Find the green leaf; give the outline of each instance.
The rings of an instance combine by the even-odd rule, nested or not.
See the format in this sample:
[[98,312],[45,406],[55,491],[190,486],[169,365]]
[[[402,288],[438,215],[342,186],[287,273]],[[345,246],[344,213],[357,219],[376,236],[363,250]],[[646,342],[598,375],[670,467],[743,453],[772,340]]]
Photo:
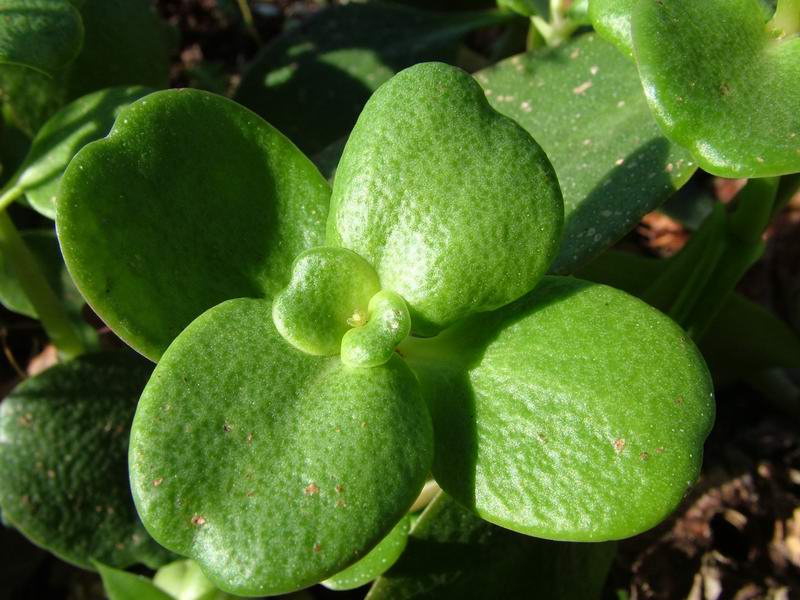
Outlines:
[[153,578],[153,583],[159,588],[169,594],[177,600],[226,600],[233,597],[215,588],[213,584],[204,576],[198,564],[191,560],[180,560],[161,567]]
[[406,512],[423,486],[433,456],[431,423],[414,375],[397,355],[384,366],[367,369],[345,367],[338,358],[313,357],[287,344],[274,327],[270,301],[239,299],[226,302],[201,315],[177,338],[162,357],[141,398],[131,434],[130,470],[132,490],[139,513],[151,534],[165,546],[200,563],[205,575],[220,589],[243,596],[284,593],[322,581],[349,566],[381,540]]
[[278,330],[285,339],[295,347],[310,354],[323,356],[339,354],[342,337],[350,328],[362,325],[367,321],[370,298],[380,290],[380,283],[374,269],[360,256],[344,248],[321,247],[311,249],[303,253],[294,261],[290,285],[275,297],[273,308],[273,319]]
[[410,521],[410,516],[405,516],[384,539],[363,558],[343,571],[322,582],[325,587],[336,591],[354,589],[365,585],[378,577],[395,563],[405,549],[408,537]]
[[703,359],[686,334],[663,314],[621,291],[569,278],[546,278],[531,295],[502,311],[469,319],[432,340],[410,340],[399,348],[421,380],[432,411],[436,448],[433,475],[444,490],[487,520],[516,531],[554,540],[597,541],[629,537],[656,525],[676,507],[699,473],[704,441],[713,423],[714,407],[711,382]]
[[540,143],[555,168],[564,197],[565,213],[564,238],[559,254],[551,268],[553,273],[568,273],[613,243],[635,226],[643,215],[657,207],[688,180],[695,170],[690,154],[666,139],[649,112],[635,67],[609,44],[593,35],[585,35],[552,50],[518,55],[476,74],[494,108],[517,121]]
[[63,178],[57,210],[57,227],[66,263],[79,289],[97,313],[122,339],[151,359],[157,359],[176,335],[201,312],[229,298],[271,296],[288,284],[293,259],[305,249],[322,244],[330,189],[316,169],[284,136],[247,109],[220,96],[193,90],[172,90],[145,96],[122,112],[108,138],[89,144],[72,160]]
[[406,550],[397,563],[375,583],[367,596],[368,600],[398,600],[416,598],[452,599],[501,597],[507,600],[529,600],[534,589],[537,600],[588,600],[599,598],[615,552],[615,543],[587,544],[541,540],[499,528],[479,518],[443,493],[439,493],[412,528]]
[[130,103],[153,90],[137,86],[112,88],[96,92],[74,101],[60,110],[48,120],[35,137],[27,157],[18,172],[12,187],[23,190],[31,206],[46,217],[55,219],[55,203],[60,182],[64,171],[75,154],[85,145],[107,135],[120,111]]
[[593,26],[599,35],[616,46],[623,54],[633,59],[633,43],[631,29],[631,14],[636,0],[589,0],[589,16]]
[[[727,297],[700,344],[702,352],[717,380],[725,381],[732,380],[736,381],[771,367],[800,368],[800,338],[789,325],[762,306],[743,297],[736,292]],[[668,267],[669,261],[642,257],[619,251],[608,251],[580,270],[577,276],[622,289],[634,295],[641,296],[648,288]]]
[[509,20],[509,16],[496,12],[441,15],[394,5],[352,3],[327,8],[280,36],[260,53],[244,74],[236,99],[261,115],[290,138],[307,154],[314,154],[349,133],[365,103],[373,92],[399,70],[422,61],[453,59],[458,40],[473,29]]
[[140,562],[155,567],[169,555],[149,537],[138,518],[130,494],[127,469],[128,433],[139,394],[153,368],[139,357],[119,352],[83,356],[66,364],[56,366],[18,385],[0,405],[0,503],[4,518],[32,541],[67,561],[89,569],[93,558],[120,567]]
[[109,600],[174,600],[174,598],[157,587],[147,578],[107,566],[94,560],[93,564],[100,574],[105,590]]
[[1,0],[0,5],[0,63],[20,65],[49,75],[64,67],[77,56],[83,41],[83,26],[80,14],[68,0]]
[[75,61],[52,78],[15,65],[0,65],[0,88],[4,93],[4,99],[19,126],[32,136],[49,117],[67,102],[101,89],[118,86],[140,85],[155,88],[167,87],[172,43],[165,24],[155,13],[150,0],[84,0],[79,7],[85,30],[83,46]]
[[346,146],[336,174],[328,224],[328,242],[354,250],[377,269],[382,286],[401,295],[409,305],[413,331],[428,336],[474,312],[493,310],[518,298],[533,288],[556,255],[562,220],[562,201],[555,174],[542,149],[521,127],[490,108],[479,85],[462,70],[439,63],[426,63],[404,70],[374,94],[363,111]]
[[726,177],[763,177],[800,172],[800,95],[792,92],[800,79],[800,37],[792,33],[782,36],[765,25],[760,4],[754,0],[710,0],[700,3],[693,0],[647,0],[635,4],[633,15],[633,39],[640,75],[652,111],[660,125],[669,137],[691,150],[702,168],[713,174]]

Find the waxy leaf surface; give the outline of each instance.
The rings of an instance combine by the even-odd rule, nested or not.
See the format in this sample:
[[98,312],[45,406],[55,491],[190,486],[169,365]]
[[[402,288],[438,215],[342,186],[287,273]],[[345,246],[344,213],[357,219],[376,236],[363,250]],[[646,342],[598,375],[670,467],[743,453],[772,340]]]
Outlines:
[[57,209],[57,227],[66,263],[79,289],[100,317],[131,346],[156,360],[173,338],[201,312],[229,298],[271,296],[288,284],[293,259],[304,250],[322,243],[330,189],[315,167],[280,133],[250,111],[223,97],[194,90],[176,90],[154,93],[132,104],[121,114],[108,137],[86,146],[72,161],[63,178]]
[[177,338],[163,356],[141,398],[132,430],[130,458],[131,484],[138,511],[151,534],[165,546],[198,562],[211,581],[223,590],[242,595],[278,594],[305,587],[334,575],[362,557],[393,528],[413,502],[422,487],[433,457],[431,421],[414,376],[398,356],[380,368],[346,368],[337,357],[315,357],[294,348],[274,329],[271,302],[254,298],[228,301],[202,314]]
[[505,600],[570,600],[599,598],[615,553],[615,543],[588,544],[542,540],[503,529],[489,523],[460,505],[445,493],[439,493],[412,527],[405,552],[390,570],[377,580],[367,596],[367,600],[399,600],[427,598],[440,600],[501,597]]
[[633,59],[633,44],[631,30],[631,13],[636,0],[589,0],[589,16],[593,26],[599,35],[616,46],[622,52]]
[[290,138],[308,155],[318,152],[336,140],[348,134],[371,93],[398,71],[419,62],[431,60],[449,60],[455,56],[455,48],[460,38],[472,29],[509,19],[500,13],[485,13],[442,15],[391,4],[350,4],[326,8],[277,38],[260,53],[244,75],[235,99],[261,115]]
[[523,533],[555,540],[596,541],[622,538],[642,532],[666,518],[698,476],[704,441],[714,420],[714,406],[710,378],[700,353],[681,329],[661,313],[621,291],[569,278],[547,278],[527,297],[502,311],[469,319],[432,340],[411,340],[400,348],[422,382],[434,419],[436,450],[433,475],[444,490],[489,521]]
[[412,318],[412,331],[428,336],[471,313],[495,309],[520,297],[536,285],[557,252],[564,209],[555,174],[541,147],[522,128],[490,107],[476,81],[460,69],[439,63],[424,63],[405,70],[383,86],[371,97],[348,141],[335,177],[328,227],[328,242],[354,250],[376,268],[383,288],[399,293],[407,302]]
[[358,588],[375,579],[388,569],[400,557],[406,546],[410,522],[410,516],[405,516],[384,539],[365,556],[357,562],[338,574],[322,582],[325,587],[334,590],[346,590]]
[[83,27],[79,11],[67,0],[1,0],[0,5],[0,63],[8,63],[29,68],[48,75],[62,68],[75,58],[80,50],[83,39]]
[[153,367],[133,354],[105,353],[84,356],[63,365],[58,365],[18,385],[0,405],[0,502],[4,517],[32,541],[71,563],[91,569],[92,558],[121,567],[141,562],[155,568],[170,555],[149,537],[136,514],[128,483],[127,459],[129,430],[138,397]]
[[695,170],[690,153],[667,140],[650,114],[635,66],[608,43],[593,34],[582,36],[551,50],[518,55],[476,74],[493,108],[517,121],[539,142],[555,168],[564,198],[565,217],[563,243],[551,269],[554,273],[567,273],[619,239],[639,222],[643,215],[658,206],[687,181]]
[[75,155],[84,145],[107,135],[120,111],[132,102],[151,92],[148,88],[136,86],[105,89],[85,96],[67,105],[50,118],[37,133],[29,152],[15,179],[14,187],[22,188],[30,205],[40,213],[50,218],[55,218],[55,205],[58,189],[64,170]]
[[653,113],[661,126],[670,138],[691,150],[702,168],[713,174],[725,177],[762,177],[800,172],[800,38],[795,31],[781,36],[765,24],[761,5],[755,0],[709,0],[701,3],[691,0],[643,0],[635,5],[632,18],[634,48],[642,82]]

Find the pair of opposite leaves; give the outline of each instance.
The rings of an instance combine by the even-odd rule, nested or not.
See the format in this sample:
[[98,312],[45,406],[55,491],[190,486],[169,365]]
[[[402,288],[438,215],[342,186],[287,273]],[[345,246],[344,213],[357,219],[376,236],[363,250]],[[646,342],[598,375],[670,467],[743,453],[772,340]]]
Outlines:
[[702,168],[722,177],[766,177],[800,172],[800,35],[800,4],[795,0],[779,0],[774,15],[762,0],[590,0],[589,11],[593,26],[603,36],[636,61],[646,96],[656,120],[671,139],[690,149]]
[[[414,500],[430,469],[444,490],[488,520],[525,533],[553,539],[590,541],[626,537],[652,526],[672,510],[696,476],[713,414],[711,386],[704,362],[685,334],[666,317],[622,292],[569,278],[542,278],[558,247],[563,216],[559,186],[545,154],[522,128],[490,108],[479,85],[459,69],[430,62],[403,71],[378,90],[363,111],[345,149],[332,192],[317,170],[288,140],[255,115],[227,99],[191,90],[159,92],[135,102],[121,114],[108,138],[87,145],[71,163],[62,181],[56,223],[67,265],[82,293],[108,324],[132,346],[159,363],[140,400],[131,435],[130,470],[134,499],[147,530],[167,548],[196,559],[215,585],[238,594],[280,593],[313,584],[354,563],[392,529]],[[434,337],[398,337],[379,335],[379,359],[360,363],[359,354],[338,357],[338,340],[369,328],[387,295],[389,309],[406,310],[412,332]],[[329,270],[341,258],[356,269]]]

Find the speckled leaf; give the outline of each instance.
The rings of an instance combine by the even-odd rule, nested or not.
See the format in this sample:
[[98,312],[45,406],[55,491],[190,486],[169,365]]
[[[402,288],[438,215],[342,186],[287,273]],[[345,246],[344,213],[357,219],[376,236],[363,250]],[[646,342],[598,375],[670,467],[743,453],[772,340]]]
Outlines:
[[349,590],[363,586],[375,579],[391,567],[400,556],[405,548],[407,543],[410,521],[410,516],[405,516],[383,540],[364,557],[343,571],[322,582],[325,587],[334,590]]
[[85,31],[83,46],[76,59],[52,78],[25,68],[13,65],[0,65],[0,85],[7,107],[24,130],[33,135],[52,114],[67,102],[101,89],[117,86],[141,85],[156,88],[166,87],[173,42],[165,24],[156,14],[150,0],[86,0],[78,4]]
[[130,459],[131,485],[139,513],[151,534],[168,548],[196,560],[216,587],[240,595],[278,594],[305,587],[336,574],[365,554],[395,526],[421,490],[432,459],[431,422],[414,376],[398,356],[384,366],[366,369],[345,367],[337,357],[314,357],[294,348],[274,329],[271,302],[254,298],[228,301],[202,314],[168,347],[142,396],[132,429]]
[[507,20],[509,16],[498,13],[484,13],[440,15],[397,5],[352,3],[325,9],[279,37],[262,51],[244,75],[236,99],[257,112],[293,140],[306,153],[313,154],[340,138],[347,135],[371,93],[400,69],[425,60],[447,60],[455,55],[455,46],[466,33],[479,27]]
[[600,541],[635,535],[657,524],[673,510],[697,477],[702,460],[703,444],[713,422],[714,410],[711,382],[703,359],[686,334],[663,314],[619,290],[568,278],[546,278],[532,294],[505,310],[467,320],[433,340],[410,340],[400,349],[421,379],[434,419],[436,450],[433,474],[442,488],[485,519],[511,529],[551,540]]
[[568,273],[627,233],[645,214],[659,205],[688,180],[695,170],[690,154],[666,139],[649,112],[635,67],[611,45],[592,34],[582,36],[555,49],[513,57],[476,74],[490,102],[496,109],[520,123],[541,145],[555,168],[564,197],[565,217],[563,244],[551,270],[556,273]]
[[128,433],[138,397],[152,369],[143,359],[130,354],[106,353],[84,356],[62,365],[58,365],[18,385],[0,405],[0,503],[4,517],[32,541],[67,561],[85,568],[91,568],[91,558],[121,567],[141,562],[153,567],[165,562],[169,554],[150,538],[137,517],[129,489],[127,468]]
[[57,210],[57,227],[66,263],[79,289],[101,318],[131,346],[156,360],[174,337],[201,312],[229,298],[272,296],[288,283],[293,259],[303,250],[322,243],[330,189],[315,167],[281,134],[250,111],[223,97],[194,90],[156,92],[134,103],[121,113],[108,138],[87,145],[71,162],[63,178]]
[[79,12],[68,0],[0,0],[0,63],[19,65],[50,75],[65,66],[76,57],[81,48],[83,37],[83,26]]
[[501,598],[508,600],[590,600],[599,598],[615,552],[615,543],[590,544],[548,541],[523,535],[492,525],[461,506],[444,493],[439,493],[412,528],[406,550],[397,563],[383,576],[377,580],[367,596],[367,600],[406,600],[415,599],[462,600],[466,598]]
[[426,63],[404,70],[371,97],[350,137],[337,170],[328,223],[328,242],[349,248],[364,257],[378,272],[383,288],[399,293],[409,305],[413,331],[428,336],[472,313],[491,310],[507,304],[531,290],[549,266],[558,249],[562,220],[562,199],[553,169],[541,148],[522,127],[490,108],[478,84],[462,70],[439,63]]
[[175,600],[172,596],[155,586],[153,582],[145,577],[107,566],[95,561],[94,565],[100,573],[105,591],[109,600]]
[[40,213],[49,218],[55,218],[55,203],[59,184],[64,171],[75,154],[85,145],[107,135],[120,111],[130,103],[153,90],[137,86],[112,88],[93,93],[74,101],[60,110],[47,121],[34,138],[31,148],[12,185],[23,190],[30,205]]
[[[796,29],[782,34],[765,25],[761,8],[757,0],[710,0],[700,3],[693,0],[643,0],[634,7],[632,23],[634,47],[641,78],[652,112],[667,135],[693,152],[701,167],[716,175],[727,177],[762,177],[800,172],[800,41]],[[800,28],[800,16],[794,24]]]

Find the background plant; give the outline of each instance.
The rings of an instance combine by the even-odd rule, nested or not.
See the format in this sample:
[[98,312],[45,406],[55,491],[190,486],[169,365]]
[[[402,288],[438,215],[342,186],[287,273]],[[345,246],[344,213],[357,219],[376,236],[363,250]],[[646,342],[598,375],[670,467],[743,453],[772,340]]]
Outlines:
[[[718,382],[745,377],[787,413],[797,414],[778,366],[799,366],[797,336],[767,312],[732,292],[739,279],[765,250],[760,235],[798,188],[791,133],[798,128],[790,91],[798,61],[793,26],[797,5],[781,2],[775,17],[755,2],[741,2],[699,15],[675,1],[661,11],[649,3],[508,3],[508,7],[532,19],[526,42],[535,49],[479,71],[475,76],[493,107],[520,123],[538,141],[554,167],[565,203],[564,241],[551,269],[609,283],[633,293],[672,316],[698,342]],[[264,167],[264,141],[281,138],[234,108],[210,109],[194,99],[180,100],[151,101],[149,125],[117,123],[119,154],[130,161],[143,146],[153,150],[138,166],[147,186],[131,185],[130,163],[119,162],[119,176],[103,181],[101,194],[114,200],[105,214],[91,209],[59,224],[60,237],[80,287],[104,319],[127,341],[154,359],[195,316],[229,297],[275,295],[286,284],[291,262],[301,248],[322,243],[328,188],[296,150],[274,154],[306,174],[276,191]],[[526,37],[525,19],[506,12],[431,15],[412,9],[370,3],[320,12],[307,28],[295,29],[265,48],[247,73],[236,99],[260,111],[299,146],[311,152],[330,144],[316,159],[325,175],[333,173],[346,137],[370,91],[402,67],[429,58],[456,60],[474,70],[481,61],[493,62]],[[548,588],[554,596],[593,595],[602,583],[614,547],[547,543],[503,531],[473,516],[443,494],[411,529],[411,540],[392,574],[379,580],[371,594],[394,597],[409,589],[436,589],[439,596],[516,578],[513,560],[496,570],[488,556],[519,557],[520,564],[548,555],[563,570],[597,573],[579,593],[560,577]],[[8,218],[3,237],[3,300],[9,307],[38,316],[66,358],[97,346],[97,336],[79,315],[80,301],[63,267],[52,232],[17,234]],[[119,88],[78,99],[39,130],[27,158],[5,184],[4,204],[22,198],[50,217],[62,171],[81,147],[106,133],[123,107],[151,90]],[[683,251],[665,262],[602,252],[691,178],[697,163],[714,174],[756,176],[738,196],[733,209],[713,208]],[[52,3],[46,27],[62,22],[64,36],[43,36],[56,43],[49,57],[33,56],[27,71],[10,64],[4,112],[20,133],[2,136],[7,145],[37,130],[36,119],[17,108],[37,105],[14,97],[14,81],[50,69],[41,114],[70,96],[52,91],[56,81],[80,80],[80,30],[89,35],[88,1],[78,12],[65,3]],[[260,209],[244,199],[300,196],[311,182],[317,189],[310,221],[298,226],[298,231],[320,231],[297,247],[281,245],[279,253],[245,245],[248,239],[277,237]],[[726,48],[733,38],[747,40],[735,61],[719,61],[713,52],[703,60],[676,66],[685,48],[702,44],[694,25],[724,13],[726,26],[714,27],[716,48]],[[86,150],[70,169],[70,192],[78,199],[98,185],[91,175],[110,166],[99,145]],[[61,471],[31,454],[29,477],[7,492],[3,514],[39,483],[61,490]],[[470,365],[440,364],[423,376],[432,356],[453,353],[434,346],[426,359],[413,365],[426,386],[453,386]],[[198,193],[172,181],[193,181],[203,171],[206,213],[159,213],[159,198],[181,198],[186,207]],[[488,24],[504,24],[482,58],[455,48],[460,34]],[[127,376],[97,369],[97,375],[81,375],[86,395],[102,394]],[[403,23],[411,24],[405,43],[387,47],[378,23]],[[457,561],[438,555],[435,546],[414,544],[416,538],[468,544]],[[756,109],[778,97],[780,110],[757,127],[737,131]],[[324,97],[336,118],[305,126],[291,116],[299,107],[315,116]],[[74,534],[85,554],[72,560],[88,565],[91,560],[126,566]],[[66,398],[66,389],[53,374],[42,380],[36,397]],[[703,207],[702,197],[690,185],[670,203]],[[131,72],[104,84],[164,85]],[[5,60],[16,63],[26,50],[7,36]],[[399,555],[387,541],[391,559],[353,579],[367,582]],[[459,471],[459,463],[448,460],[433,471],[440,481]],[[202,111],[215,126],[203,133],[190,119],[193,110]],[[118,584],[131,579],[108,569],[103,574],[110,591]],[[445,489],[470,506],[469,490],[448,482]],[[69,362],[78,373],[93,373],[92,357]],[[60,555],[58,536],[44,541],[17,522],[26,533]],[[27,402],[23,387],[8,400],[9,411]],[[19,430],[28,412],[10,413],[5,422]],[[226,231],[245,226],[250,231],[226,246]],[[623,53],[585,31],[589,21]],[[454,345],[467,357],[471,342],[453,333]],[[360,38],[334,33],[349,28],[378,35]],[[345,190],[349,176],[345,161],[335,184]],[[104,239],[108,246],[90,254],[79,249]],[[458,412],[434,409],[434,425]],[[656,35],[671,42],[649,50],[648,43]],[[19,444],[23,450],[48,435],[38,434]],[[150,212],[124,199],[150,200]],[[130,115],[143,115],[146,99],[136,104]],[[201,66],[194,73],[218,90]],[[87,471],[106,472],[110,467],[87,463]],[[357,39],[348,49],[337,46],[337,39]],[[173,102],[185,102],[183,111],[168,112]],[[741,143],[746,136],[770,152]],[[194,164],[178,159],[189,147]],[[44,445],[53,457],[70,453]],[[658,28],[673,22],[683,23],[668,32]],[[708,129],[692,124],[699,113]],[[63,424],[65,441],[75,425]],[[90,166],[89,174],[78,175],[79,165]],[[223,199],[240,203],[236,212]],[[134,383],[128,397],[139,396]]]

